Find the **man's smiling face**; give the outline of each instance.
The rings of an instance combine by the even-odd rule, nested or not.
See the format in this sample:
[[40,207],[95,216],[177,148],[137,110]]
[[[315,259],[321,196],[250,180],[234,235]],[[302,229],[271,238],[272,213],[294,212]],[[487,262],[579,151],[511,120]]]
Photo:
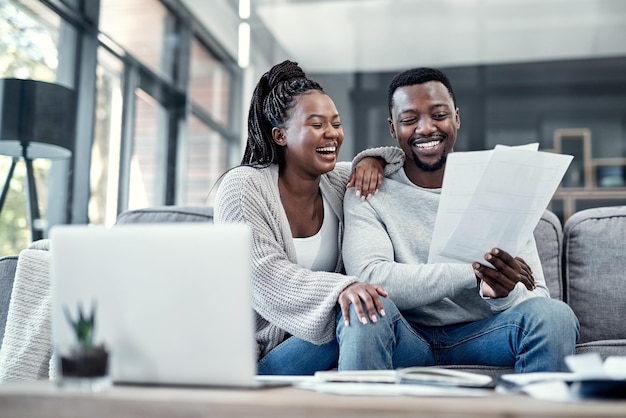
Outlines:
[[[438,81],[430,81],[426,83],[400,87],[393,93],[393,103],[391,117],[389,121],[391,135],[396,139],[406,155],[405,170],[410,179],[415,182],[415,178],[421,178],[428,173],[434,174],[437,179],[442,178],[446,160],[447,154],[452,151],[456,140],[457,131],[460,126],[460,118],[459,113],[446,87]],[[433,186],[431,182],[424,184],[417,184],[426,187],[439,187],[442,185]]]

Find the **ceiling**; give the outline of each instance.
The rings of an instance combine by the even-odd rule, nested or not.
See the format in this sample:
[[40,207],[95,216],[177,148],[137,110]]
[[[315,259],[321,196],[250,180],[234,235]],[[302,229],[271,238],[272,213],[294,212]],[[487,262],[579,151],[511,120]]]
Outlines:
[[[298,62],[310,72],[324,73],[394,71],[414,66],[451,66],[621,56],[626,55],[626,1],[622,0],[250,0],[252,5],[251,21],[266,27],[288,57]],[[238,0],[228,0],[236,9]],[[253,35],[252,48],[256,39]]]

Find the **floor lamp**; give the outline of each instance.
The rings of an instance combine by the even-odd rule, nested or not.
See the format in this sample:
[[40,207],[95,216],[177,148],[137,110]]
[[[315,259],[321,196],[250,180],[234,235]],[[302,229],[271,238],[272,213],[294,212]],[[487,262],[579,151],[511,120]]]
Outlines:
[[33,168],[33,160],[38,158],[53,159],[66,159],[71,157],[74,148],[76,116],[76,97],[74,91],[56,84],[32,80],[8,78],[0,80],[0,154],[13,157],[0,197],[0,212],[1,214],[9,189],[9,185],[18,162],[23,159],[25,163],[28,213],[29,224],[33,241],[43,238],[43,231],[37,227],[37,222],[40,218],[40,212]]

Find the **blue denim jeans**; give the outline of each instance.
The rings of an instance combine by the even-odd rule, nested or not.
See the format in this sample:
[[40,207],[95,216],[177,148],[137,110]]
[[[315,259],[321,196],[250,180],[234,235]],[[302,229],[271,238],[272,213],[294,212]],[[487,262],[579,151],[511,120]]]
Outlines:
[[[345,326],[340,312],[337,318],[337,337],[340,345],[339,370],[377,369],[391,369],[414,366],[453,365],[476,365],[514,367],[515,372],[568,371],[563,358],[574,353],[579,327],[578,320],[567,304],[551,298],[537,297],[525,301],[512,308],[488,318],[473,322],[444,326],[426,326],[410,323],[403,317],[391,300],[382,297],[386,315],[374,323],[369,321],[366,325],[352,319],[349,326]],[[353,306],[350,313],[351,318],[357,318]]]
[[313,375],[316,371],[333,369],[337,367],[339,355],[339,347],[336,339],[330,342],[322,345],[316,345],[293,336],[291,336],[273,349],[258,362],[258,375]]

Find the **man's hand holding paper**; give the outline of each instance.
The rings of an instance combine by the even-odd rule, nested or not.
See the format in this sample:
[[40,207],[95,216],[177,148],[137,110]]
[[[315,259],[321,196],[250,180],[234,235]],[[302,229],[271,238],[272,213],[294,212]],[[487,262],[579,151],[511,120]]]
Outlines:
[[495,248],[485,255],[485,259],[495,268],[488,267],[476,262],[473,263],[474,272],[477,278],[481,279],[481,291],[484,296],[494,298],[506,297],[514,289],[518,282],[521,282],[530,292],[536,288],[532,270],[523,259],[516,257],[512,257],[508,252]]

